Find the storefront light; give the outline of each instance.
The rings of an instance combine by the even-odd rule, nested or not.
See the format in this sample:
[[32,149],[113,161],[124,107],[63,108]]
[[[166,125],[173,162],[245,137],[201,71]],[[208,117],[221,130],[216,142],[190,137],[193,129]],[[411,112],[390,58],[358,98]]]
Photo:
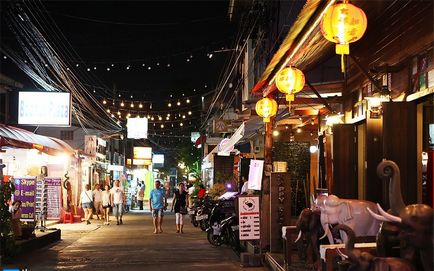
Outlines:
[[317,152],[318,149],[317,146],[313,145],[311,146],[310,146],[309,150],[311,154],[312,152],[312,154]]
[[273,136],[275,136],[276,137],[280,135],[278,134],[280,134],[278,130],[274,130],[273,132]]
[[343,123],[342,120],[343,115],[342,114],[339,114],[335,115],[330,115],[326,117],[326,125],[329,126],[333,126],[334,124],[338,124]]

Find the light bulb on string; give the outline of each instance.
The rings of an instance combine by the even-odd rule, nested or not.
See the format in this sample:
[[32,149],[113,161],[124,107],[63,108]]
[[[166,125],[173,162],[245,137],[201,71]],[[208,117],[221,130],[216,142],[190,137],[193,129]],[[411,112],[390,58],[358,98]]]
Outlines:
[[116,113],[119,115],[122,113],[119,111]]
[[118,97],[121,97],[121,94],[119,94]]
[[168,62],[167,67],[170,67],[172,65],[169,63]]
[[129,64],[126,68],[128,71],[130,69],[130,65]]
[[182,115],[182,118],[185,119],[187,117],[184,115]]
[[192,115],[192,112],[190,111],[188,111],[188,115]]
[[190,99],[187,98],[186,102],[187,104],[190,103]]
[[173,106],[172,105],[169,101],[168,106],[169,107]]
[[151,120],[154,121],[154,117],[151,117]]
[[110,109],[105,110],[108,112],[106,113],[110,113]]
[[181,105],[180,101],[178,101],[177,104],[179,107]]
[[141,102],[139,105],[139,108],[143,108],[143,104]]
[[114,64],[111,64],[111,67],[114,67]]
[[172,115],[169,113],[167,113],[167,116],[170,117]]
[[127,116],[130,117],[131,116],[131,112],[130,114],[129,112]]
[[[76,67],[79,67],[79,64],[77,62]],[[48,65],[46,64],[45,64],[46,66]]]
[[114,114],[111,114],[111,117],[114,118]]
[[151,70],[152,69],[151,66],[148,66],[148,70]]
[[150,109],[152,109],[152,102],[150,105]]
[[92,68],[95,70],[98,68],[96,66]]
[[133,96],[133,95],[131,95],[130,97],[132,100]]
[[89,68],[87,68],[87,70],[89,73],[91,69]]
[[158,62],[155,64],[158,66],[161,64]]
[[120,105],[122,106],[120,107],[124,107],[125,105],[123,101],[122,101]]
[[110,70],[109,66],[108,68],[106,68],[107,71],[111,71]]
[[162,118],[160,115],[158,118],[161,122]]
[[180,126],[183,126],[183,123],[181,121]]
[[160,127],[163,128],[164,128],[164,124],[161,124]]
[[134,103],[131,103],[130,106],[132,108],[134,108]]
[[103,103],[104,105],[108,103],[107,102],[104,98]]

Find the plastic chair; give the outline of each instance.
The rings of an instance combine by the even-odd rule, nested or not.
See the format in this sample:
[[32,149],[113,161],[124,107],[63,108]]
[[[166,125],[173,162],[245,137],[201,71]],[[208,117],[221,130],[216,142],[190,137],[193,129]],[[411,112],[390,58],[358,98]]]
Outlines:
[[62,221],[64,223],[74,223],[74,218],[71,212],[63,212]]

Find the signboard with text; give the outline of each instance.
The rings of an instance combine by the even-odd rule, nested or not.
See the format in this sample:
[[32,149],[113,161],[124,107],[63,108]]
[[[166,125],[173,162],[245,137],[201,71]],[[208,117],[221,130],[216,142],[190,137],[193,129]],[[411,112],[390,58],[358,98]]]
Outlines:
[[255,190],[261,190],[263,171],[264,161],[262,160],[251,160],[250,163],[249,173],[248,184],[248,189]]
[[18,123],[22,125],[58,126],[70,126],[71,122],[71,95],[67,92],[37,92],[19,91],[18,114]]
[[59,178],[45,178],[45,181],[47,185],[47,219],[49,220],[53,220],[60,219],[61,215],[61,179]]
[[36,182],[36,178],[32,177],[28,178],[24,178],[16,177],[14,180],[15,190],[13,199],[14,201],[19,200],[22,202],[21,209],[22,214],[21,217],[21,221],[34,221],[35,215],[35,196]]
[[238,213],[239,221],[239,240],[256,240],[260,239],[260,215],[259,200],[259,196],[239,196],[238,199],[239,208],[238,209],[239,215]]
[[139,159],[152,160],[152,148],[150,147],[134,147],[133,150],[133,159]]

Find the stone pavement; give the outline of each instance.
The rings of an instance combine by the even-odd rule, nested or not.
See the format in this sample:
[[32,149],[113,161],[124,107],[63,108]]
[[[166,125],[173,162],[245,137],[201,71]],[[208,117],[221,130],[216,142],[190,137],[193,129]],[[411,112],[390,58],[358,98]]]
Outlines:
[[[7,266],[25,268],[30,271],[37,270],[142,270],[174,270],[178,271],[200,269],[213,271],[214,270],[241,270],[239,259],[231,249],[224,246],[216,248],[211,246],[206,239],[205,233],[191,225],[187,216],[184,230],[185,234],[176,234],[174,214],[168,214],[164,217],[163,234],[153,234],[153,228],[150,213],[132,211],[124,216],[124,225],[117,226],[112,216],[112,224],[108,226],[102,225],[101,221],[93,219],[91,225],[79,224],[58,224],[53,226],[62,230],[62,241],[45,248],[23,255],[14,263]],[[267,268],[248,268],[249,271],[265,271]]]

